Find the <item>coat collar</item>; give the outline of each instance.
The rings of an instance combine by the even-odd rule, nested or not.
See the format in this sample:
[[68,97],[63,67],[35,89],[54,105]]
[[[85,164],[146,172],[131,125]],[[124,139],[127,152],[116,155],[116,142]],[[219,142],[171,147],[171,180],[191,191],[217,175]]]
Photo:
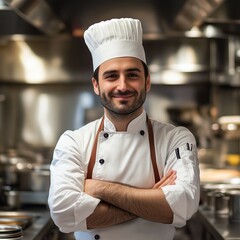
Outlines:
[[[143,112],[136,118],[131,121],[128,126],[127,131],[128,132],[136,132],[142,130],[146,128],[146,113],[144,109]],[[107,131],[112,132],[116,132],[116,129],[113,123],[108,119],[106,115],[105,114],[104,121],[104,130]]]

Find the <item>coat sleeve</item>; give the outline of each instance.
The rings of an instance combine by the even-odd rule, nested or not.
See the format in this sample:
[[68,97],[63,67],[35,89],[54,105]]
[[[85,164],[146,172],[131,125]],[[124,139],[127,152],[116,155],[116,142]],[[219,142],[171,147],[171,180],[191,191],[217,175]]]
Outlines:
[[52,162],[50,167],[51,175],[51,181],[48,202],[52,219],[62,232],[87,231],[86,223],[86,219],[94,210],[100,201],[100,200],[92,197],[84,192],[84,185],[86,168],[77,144],[73,137],[73,132],[67,130],[60,138],[55,148]]
[[195,139],[191,133],[187,129],[179,127],[174,130],[174,133],[169,140],[168,144],[169,143],[168,147],[169,151],[167,155],[165,164],[164,173],[167,173],[170,169],[177,170],[177,177],[176,184],[171,186],[167,186],[163,187],[164,194],[174,214],[173,223],[174,227],[181,227],[185,225],[187,220],[189,220],[193,214],[197,211],[199,205],[200,193],[200,186],[199,167],[197,155],[197,149]]

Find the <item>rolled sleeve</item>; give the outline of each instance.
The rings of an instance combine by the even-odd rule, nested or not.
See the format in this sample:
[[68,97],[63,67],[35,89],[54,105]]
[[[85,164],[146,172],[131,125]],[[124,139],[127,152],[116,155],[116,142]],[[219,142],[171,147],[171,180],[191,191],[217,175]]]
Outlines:
[[[200,193],[200,183],[198,161],[196,151],[197,151],[196,147],[193,142],[187,145],[185,144],[177,148],[177,154],[174,150],[169,157],[168,164],[166,168],[176,170],[177,172],[177,177],[176,184],[171,186],[167,186],[163,187],[163,191],[165,195],[166,199],[170,206],[174,214],[173,223],[174,227],[181,227],[185,225],[187,220],[189,220],[193,214],[197,211],[199,203]],[[187,148],[191,145],[191,149]]]
[[84,186],[86,167],[81,158],[81,155],[75,140],[72,136],[70,131],[62,135],[59,140],[54,151],[53,158],[50,168],[51,174],[51,181],[48,202],[52,219],[62,232],[86,231],[87,229],[86,222],[86,218],[91,215],[98,204],[99,204],[100,200],[84,193]]
[[75,207],[74,216],[75,214],[75,225],[77,228],[73,231],[85,231],[87,230],[86,219],[90,214],[92,214],[97,205],[99,204],[100,200],[96,198],[94,198],[89,195],[82,192],[80,197],[77,201]]
[[172,224],[176,227],[181,227],[185,225],[186,224],[187,216],[187,203],[186,196],[184,190],[181,186],[166,186],[162,188],[165,195],[166,199],[172,210],[174,215],[173,216],[173,222]]

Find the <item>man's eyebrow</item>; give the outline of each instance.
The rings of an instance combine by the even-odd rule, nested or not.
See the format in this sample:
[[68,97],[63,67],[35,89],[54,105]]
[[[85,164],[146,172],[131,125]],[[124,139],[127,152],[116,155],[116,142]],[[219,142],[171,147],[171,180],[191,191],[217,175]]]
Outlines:
[[[105,71],[103,74],[103,76],[108,76],[106,75],[118,73],[118,71],[116,70],[108,70],[110,71]],[[140,72],[142,71],[138,68],[128,68],[130,69],[126,69],[125,72]]]
[[138,68],[130,68],[125,70],[127,71],[125,72],[130,72],[137,71],[135,72],[140,72],[142,71]]

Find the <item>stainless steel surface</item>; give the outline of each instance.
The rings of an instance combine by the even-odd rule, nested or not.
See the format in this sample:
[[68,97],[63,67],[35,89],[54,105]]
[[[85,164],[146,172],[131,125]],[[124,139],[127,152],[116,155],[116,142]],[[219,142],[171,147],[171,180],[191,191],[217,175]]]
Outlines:
[[15,187],[19,185],[19,172],[24,171],[28,171],[35,168],[39,166],[43,166],[44,160],[42,156],[42,158],[32,153],[31,152],[31,156],[20,152],[15,151],[14,155],[13,152],[9,151],[9,153],[2,153],[0,159],[0,168],[1,166],[0,176],[2,176],[4,186],[5,185]]
[[223,138],[228,140],[235,139],[240,141],[240,115],[232,115],[228,116],[221,116],[218,120],[218,122],[213,124],[212,127],[213,133],[217,135],[217,137]]
[[[83,1],[45,0],[5,0],[4,6],[7,3],[19,16],[31,24],[42,32],[49,35],[55,35],[64,30],[67,34],[72,34],[76,36],[82,36],[84,30],[92,24],[96,22],[112,18],[123,17],[128,17],[139,18],[143,24],[144,32],[151,35],[159,34],[164,35],[170,35],[177,32],[185,35],[187,31],[195,27],[200,27],[201,33],[207,36],[217,36],[223,33],[239,33],[239,24],[240,15],[238,10],[240,5],[238,0],[170,0],[166,1],[150,0],[146,1],[142,0],[134,0],[130,1],[124,0],[115,2],[108,0],[103,0],[100,4],[97,0]],[[6,21],[11,22],[11,15],[6,19]]]
[[[3,185],[3,180],[4,179],[0,178],[0,192],[2,195]],[[1,177],[2,177],[2,176],[1,175]]]
[[240,115],[232,115],[228,116],[221,116],[217,121],[212,124],[213,142],[215,146],[219,145],[219,148],[216,155],[216,159],[221,166],[223,167],[229,165],[236,166],[240,166]]
[[6,191],[4,192],[6,204],[9,209],[19,209],[21,204],[20,200],[20,196],[18,191]]
[[72,38],[66,35],[62,35],[60,36],[51,38],[42,36],[35,36],[29,37],[23,36],[5,37],[1,38],[0,45],[1,64],[0,67],[0,81],[26,83],[34,84],[45,83],[78,82],[90,82],[92,74],[91,61],[91,57],[83,40],[84,39]]
[[0,24],[0,30],[1,36],[7,35],[24,34],[36,34],[38,35],[43,34],[40,31],[20,17],[17,13],[10,8],[5,5],[0,6],[0,22],[3,23],[8,23],[6,24]]
[[[50,34],[55,34],[62,30],[70,32],[78,36],[82,35],[83,31],[93,23],[107,19],[117,17],[129,17],[138,18],[143,22],[144,32],[151,34],[168,34],[172,32],[183,32],[191,29],[192,27],[209,25],[217,27],[227,31],[231,30],[238,31],[236,26],[239,26],[239,13],[237,10],[239,7],[239,2],[236,0],[173,0],[164,1],[150,0],[149,1],[139,0],[130,1],[125,0],[114,2],[109,0],[105,0],[100,3],[96,0],[84,1],[45,0],[44,0],[5,0],[20,16],[45,33]],[[226,25],[230,25],[232,27],[226,30]]]
[[186,2],[181,10],[177,15],[174,22],[174,28],[182,30],[190,29],[194,26],[200,26],[206,19],[208,17],[212,14],[213,14],[216,9],[225,1],[223,0],[215,0],[211,1],[207,0],[192,0],[190,1],[186,1]]
[[53,35],[57,33],[58,33],[65,28],[65,24],[57,18],[56,14],[54,12],[49,6],[45,0],[5,0],[6,3],[12,8],[22,17],[28,22],[48,35]]
[[5,216],[9,218],[13,217],[21,219],[21,218],[30,220],[29,224],[23,231],[23,239],[26,240],[41,240],[50,232],[53,227],[54,229],[54,225],[51,219],[48,209],[41,207],[33,208],[27,208],[16,212],[14,211],[1,211],[0,214],[1,217]]
[[102,109],[98,97],[93,93],[91,85],[86,85],[80,84],[78,85],[70,84],[68,85],[6,85],[1,88],[6,94],[6,103],[3,108],[3,121],[5,126],[1,135],[4,141],[4,149],[18,149],[31,151],[35,154],[42,155],[44,160],[49,163],[52,157],[52,150],[61,134],[68,129],[76,129],[80,127],[85,123],[101,116],[102,114]]
[[[92,76],[92,62],[90,54],[82,38],[72,38],[65,35],[50,38],[41,36],[29,37],[18,36],[12,37],[3,37],[2,42],[3,48],[0,48],[0,53],[2,57],[0,69],[0,80],[6,82],[14,82],[35,84],[44,83],[63,83],[84,82],[89,83]],[[177,38],[172,38],[145,39],[143,43],[145,48],[147,60],[153,83],[172,84],[199,83],[205,82],[210,80],[210,56],[209,48],[210,41],[205,38],[186,38],[181,37]],[[212,70],[223,67],[220,60],[226,56],[223,54],[216,58],[216,66]],[[224,44],[220,41],[215,43],[217,49],[223,48]]]
[[11,239],[15,240],[22,239],[22,237],[23,235],[21,226],[16,225],[12,225],[0,224],[0,239]]
[[[5,101],[5,96],[2,94],[0,94],[0,116],[2,116],[3,112],[2,107],[3,102]],[[0,117],[0,133],[2,132],[3,126],[3,121],[2,117]],[[1,147],[3,144],[3,140],[1,136],[0,139],[0,151],[2,151]],[[0,154],[0,162],[2,157]],[[1,177],[1,169],[0,171],[0,179]]]
[[229,214],[229,196],[226,195],[226,190],[222,190],[224,191],[216,191],[214,194],[214,210],[216,215],[220,216],[224,215]]
[[146,51],[147,61],[149,68],[151,76],[151,80],[153,84],[168,84],[172,85],[176,84],[197,83],[202,83],[206,80],[210,79],[209,44],[210,43],[208,39],[200,38],[167,38],[169,39],[147,40],[144,41],[144,46]]
[[50,170],[48,169],[37,169],[39,170],[34,169],[30,169],[28,170],[23,170],[18,172],[19,177],[19,181],[18,190],[23,191],[33,191],[48,192],[50,184]]
[[236,183],[235,184],[231,183],[227,183],[223,181],[223,182],[210,183],[202,184],[201,187],[201,203],[204,209],[212,210],[213,211],[218,215],[224,214],[228,212],[228,198],[229,198],[226,194],[228,191],[233,190],[240,189],[240,184]]
[[240,189],[236,190],[228,191],[227,194],[229,197],[229,218],[231,222],[236,222],[240,223]]
[[21,204],[25,205],[43,205],[47,206],[48,195],[48,191],[41,192],[39,191],[31,192],[33,191],[19,191],[20,200]]
[[73,30],[77,28],[85,30],[91,23],[114,17],[133,17],[140,18],[143,23],[144,32],[153,33],[167,33],[177,31],[185,31],[190,29],[194,26],[198,26],[202,24],[210,22],[213,26],[216,23],[235,24],[239,24],[238,20],[240,15],[238,10],[239,6],[239,0],[174,0],[162,1],[154,0],[146,1],[142,0],[130,1],[125,0],[114,2],[108,0],[102,1],[100,5],[96,0],[78,2],[80,1],[49,0],[47,0],[63,21],[67,23]]
[[[203,239],[226,240],[239,240],[240,238],[240,223],[235,223],[230,224],[228,216],[222,217],[224,216],[218,217],[217,218],[214,212],[214,211],[204,209],[200,207],[197,213],[197,216],[200,222],[204,227],[204,228],[207,233],[207,235],[205,238],[203,233],[202,238]],[[207,238],[207,236],[211,236],[210,238]]]

